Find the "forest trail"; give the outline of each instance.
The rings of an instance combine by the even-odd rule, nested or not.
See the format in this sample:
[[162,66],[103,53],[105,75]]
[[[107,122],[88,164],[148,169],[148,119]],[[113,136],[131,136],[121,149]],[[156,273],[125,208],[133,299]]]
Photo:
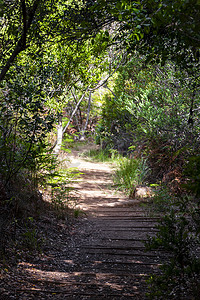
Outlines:
[[149,274],[158,272],[158,266],[163,259],[157,252],[145,252],[143,241],[147,239],[147,234],[154,235],[156,231],[155,226],[157,219],[147,216],[144,210],[139,205],[139,200],[129,200],[123,193],[117,192],[112,188],[112,168],[107,164],[87,161],[77,155],[75,150],[70,156],[70,167],[77,167],[82,174],[73,185],[76,192],[77,200],[76,207],[81,211],[79,220],[75,224],[73,229],[60,228],[60,234],[56,230],[52,235],[49,248],[45,249],[45,254],[31,262],[21,262],[15,272],[17,282],[15,287],[11,286],[12,293],[7,293],[8,297],[0,299],[89,299],[95,300],[108,299],[139,299],[144,300],[147,289],[145,280]]
[[82,230],[78,233],[83,236],[78,238],[77,248],[79,255],[80,270],[78,280],[81,286],[74,284],[72,289],[75,293],[74,298],[77,299],[145,299],[145,294],[147,291],[146,280],[149,274],[157,272],[162,259],[158,256],[161,254],[154,252],[146,252],[144,246],[144,242],[147,238],[147,234],[151,236],[155,234],[156,230],[155,225],[157,221],[157,217],[149,217],[145,211],[140,205],[140,200],[134,199],[130,199],[123,193],[113,188],[112,176],[113,172],[112,167],[107,163],[91,162],[78,157],[75,151],[71,157],[71,167],[77,167],[82,174],[80,178],[74,185],[75,190],[79,193],[77,207],[85,213],[85,222],[82,223]]

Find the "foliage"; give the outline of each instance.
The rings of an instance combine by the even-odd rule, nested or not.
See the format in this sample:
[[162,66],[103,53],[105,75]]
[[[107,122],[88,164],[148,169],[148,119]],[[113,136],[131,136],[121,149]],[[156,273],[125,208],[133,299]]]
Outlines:
[[[76,1],[58,2],[52,1],[43,3],[37,0],[27,3],[23,0],[18,3],[13,3],[11,9],[7,2],[2,1],[0,6],[5,8],[1,12],[1,18],[2,28],[0,32],[1,54],[1,80],[6,79],[2,86],[4,90],[8,80],[10,88],[14,74],[18,74],[18,86],[14,86],[13,90],[22,88],[25,95],[28,83],[32,88],[36,85],[40,91],[35,101],[31,96],[26,97],[26,106],[34,106],[40,102],[38,110],[30,111],[25,114],[32,118],[32,127],[28,132],[34,132],[34,125],[33,120],[38,120],[40,115],[38,111],[44,110],[44,99],[48,99],[47,107],[54,111],[61,113],[67,101],[69,112],[72,104],[66,97],[69,91],[69,87],[73,86],[77,92],[85,90],[88,84],[93,88],[99,80],[106,64],[112,66],[108,63],[110,56],[105,61],[103,55],[109,45],[116,42],[125,48],[131,50],[138,44],[138,49],[146,47],[146,41],[155,40],[152,36],[163,37],[162,30],[174,20],[175,24],[169,36],[165,35],[165,49],[168,39],[173,40],[173,47],[175,47],[177,39],[181,36],[181,43],[176,47],[182,46],[185,59],[186,54],[183,42],[189,47],[195,59],[197,45],[194,38],[185,38],[177,32],[182,30],[186,31],[183,12],[187,11],[193,20],[194,25],[190,30],[190,34],[196,38],[196,30],[198,23],[198,4],[193,1],[177,1],[173,4],[167,1],[162,3],[156,2],[152,5],[151,1],[140,2],[120,1],[89,1],[80,2]],[[118,102],[117,106],[116,115],[120,116],[116,122],[103,125],[111,141],[120,152],[126,151],[130,144],[134,128],[142,119],[148,119],[150,127],[156,115],[151,105],[151,100],[145,97],[146,90],[139,105],[139,109],[149,113],[147,114],[134,116],[132,111],[138,108],[134,107],[118,95],[114,102]],[[47,122],[42,130],[44,135],[53,128],[51,127],[56,120],[47,108],[45,120],[44,115],[39,122]],[[81,111],[86,111],[86,102],[81,104],[80,115],[81,123],[86,117],[81,115]],[[15,159],[21,162],[26,161],[26,154],[29,148],[24,151],[23,158]],[[30,123],[19,115],[18,129],[20,123]],[[156,53],[163,53],[163,49],[152,47]],[[28,66],[25,63],[29,57],[33,57]],[[47,118],[51,115],[52,119],[48,126]],[[117,132],[122,142],[118,144]],[[174,119],[170,116],[169,122],[173,123]],[[142,125],[142,130],[146,133],[146,128]],[[9,100],[4,97],[7,106]],[[63,102],[59,108],[57,102]],[[30,134],[26,134],[29,139],[30,146]],[[20,102],[19,107],[24,107]],[[35,137],[31,136],[32,142]],[[110,102],[112,109],[112,98]],[[197,62],[194,60],[194,67]],[[113,119],[116,114],[113,112]],[[150,131],[154,132],[155,127]],[[15,107],[13,111],[19,109]],[[169,56],[169,50],[166,55]],[[161,115],[162,110],[159,109]]]
[[[113,84],[112,95],[106,95],[102,110],[102,118],[98,127],[97,136],[97,141],[103,145],[109,146],[123,153],[133,152],[138,158],[142,155],[148,158],[148,162],[153,171],[154,180],[162,180],[164,174],[170,173],[174,173],[174,180],[178,178],[184,163],[184,157],[187,158],[193,153],[198,152],[199,144],[199,97],[198,92],[199,86],[197,73],[183,71],[169,61],[166,65],[162,67],[157,64],[151,64],[145,65],[145,57],[139,56],[136,52],[134,57],[130,57],[125,66],[121,66]],[[132,148],[130,152],[130,144]]]
[[[1,103],[0,138],[0,146],[1,176],[2,190],[6,189],[8,198],[12,198],[12,181],[19,179],[19,173],[23,174],[27,181],[31,180],[32,190],[36,189],[50,177],[53,177],[56,169],[56,161],[54,156],[52,156],[49,141],[50,134],[55,127],[57,121],[64,108],[67,109],[67,105],[69,101],[67,95],[71,86],[77,84],[77,80],[84,82],[88,82],[87,71],[91,62],[91,47],[87,44],[82,44],[78,52],[76,46],[65,45],[65,47],[60,45],[53,45],[48,44],[49,48],[42,52],[34,45],[26,52],[20,54],[14,65],[7,71],[6,80],[1,83],[0,99]],[[99,74],[93,77],[93,81],[97,80]],[[14,188],[13,193],[17,191]],[[93,57],[93,64],[95,58]]]
[[149,174],[149,169],[147,165],[146,160],[142,159],[129,159],[125,157],[120,160],[119,161],[118,168],[115,172],[114,177],[114,182],[117,187],[124,190],[129,194],[133,191],[136,186],[139,185],[144,184],[148,174]]
[[88,22],[83,24],[94,33],[100,24],[110,24],[115,22],[115,29],[111,34],[113,41],[117,44],[119,48],[125,48],[129,53],[133,53],[137,49],[140,53],[147,54],[149,59],[153,58],[158,61],[162,60],[164,62],[168,59],[172,59],[185,68],[195,61],[199,63],[199,34],[200,6],[199,1],[195,0],[186,1],[182,0],[171,1],[167,0],[161,1],[153,1],[149,0],[141,1],[128,1],[130,0],[118,1],[89,0],[84,2],[81,12],[82,16],[88,16]]
[[156,249],[168,252],[167,261],[161,267],[161,275],[152,275],[148,281],[150,288],[149,298],[154,299],[165,299],[168,297],[171,299],[175,299],[183,293],[193,294],[197,292],[194,288],[198,282],[198,278],[200,271],[200,261],[196,253],[198,247],[200,242],[199,237],[199,204],[192,199],[185,196],[174,201],[173,205],[168,203],[170,210],[168,214],[161,218],[161,220],[157,226],[158,232],[155,237],[149,237],[149,239],[146,243],[146,249],[149,250]]
[[34,250],[41,251],[41,247],[43,242],[42,238],[40,237],[36,227],[34,225],[34,220],[32,217],[28,217],[30,218],[27,218],[26,223],[24,227],[24,231],[22,235],[22,240],[23,246],[29,249],[30,251]]
[[199,156],[194,156],[190,157],[184,168],[184,173],[186,177],[187,175],[187,183],[183,185],[187,190],[192,191],[198,198],[200,195],[200,156],[198,155]]
[[115,98],[111,96],[106,96],[103,105],[101,114],[102,118],[99,125],[96,130],[97,134],[96,140],[99,144],[100,142],[104,148],[107,147],[118,150],[122,154],[127,152],[133,138],[133,131],[135,127],[136,122],[134,117],[129,112],[123,100]]
[[0,99],[1,103],[0,138],[0,158],[2,167],[1,170],[5,186],[6,186],[13,176],[15,176],[22,169],[29,169],[33,175],[40,164],[40,168],[44,161],[43,159],[43,155],[47,150],[47,141],[46,139],[48,131],[52,130],[53,127],[54,117],[53,113],[45,107],[45,94],[43,89],[45,82],[45,78],[41,79],[41,76],[44,70],[38,70],[38,77],[33,77],[32,71],[33,71],[29,64],[25,64],[19,73],[18,66],[12,69],[12,72],[16,74],[15,81],[11,77],[2,88]]
[[[27,48],[34,46],[39,48],[48,41],[59,44],[63,41],[66,43],[83,41],[91,37],[99,39],[97,45],[94,38],[93,44],[97,46],[96,57],[103,50],[105,50],[110,39],[120,47],[132,52],[137,48],[137,50],[147,53],[149,57],[161,54],[163,62],[170,57],[182,65],[191,64],[191,61],[198,61],[199,57],[199,1],[195,0],[185,1],[181,0],[171,1],[167,0],[161,1],[127,1],[129,0],[119,1],[90,0],[84,1],[47,1],[43,2],[38,0],[27,2],[23,0],[17,2],[13,2],[11,6],[9,2],[2,0],[0,3],[0,15],[2,28],[0,32],[1,55],[1,69],[0,80],[4,79],[9,69],[20,53],[25,52]],[[109,31],[109,26],[114,25],[113,31]]]
[[[195,0],[185,1],[180,0],[172,1],[165,0],[167,1],[145,1],[144,6],[146,10],[146,18],[150,25],[146,26],[145,22],[141,25],[140,30],[144,35],[141,40],[137,48],[150,58],[153,58],[158,61],[161,59],[163,64],[169,58],[175,61],[179,65],[186,69],[193,64],[196,59],[197,66],[199,63],[199,36],[198,29],[199,25],[200,7],[199,2]],[[131,47],[134,48],[134,42]]]
[[61,213],[65,211],[68,207],[73,208],[75,205],[75,200],[70,197],[70,191],[72,191],[72,188],[70,187],[70,183],[72,183],[74,179],[78,177],[81,174],[75,169],[66,169],[62,168],[61,170],[57,170],[56,174],[49,179],[44,186],[48,187],[49,186],[51,190],[50,192],[51,196],[51,201],[57,211]]
[[[150,167],[154,170],[155,180],[163,180],[167,172],[174,175],[173,179],[178,181],[184,162],[188,161],[185,171],[185,176],[190,177],[186,183],[198,196],[199,192],[199,126],[199,19],[200,6],[197,0],[130,1],[126,0],[120,1],[88,0],[50,1],[30,0],[8,1],[0,0],[0,165],[0,205],[4,207],[4,216],[8,212],[12,220],[14,215],[20,216],[27,206],[30,212],[41,196],[38,190],[43,185],[48,184],[52,187],[51,194],[54,205],[60,211],[69,201],[69,183],[74,175],[68,171],[64,173],[58,171],[57,161],[51,152],[53,145],[52,133],[64,115],[63,125],[75,127],[75,131],[87,131],[88,119],[91,109],[94,122],[98,119],[98,96],[93,104],[91,96],[100,86],[111,92],[104,97],[101,122],[98,127],[97,140],[105,148],[96,155],[104,159],[106,155],[112,159],[118,157],[118,153],[123,154],[134,152],[135,160],[122,158],[116,177],[117,184],[130,192],[135,184],[143,183]],[[183,232],[188,225],[183,214],[179,224],[175,216],[170,214],[167,225],[173,221],[176,226],[173,239],[178,243],[175,234],[179,228]],[[25,241],[32,248],[37,247],[37,233],[34,228],[24,234]],[[106,80],[117,70],[117,76],[109,84]],[[157,201],[164,197],[167,203],[166,193],[161,190],[161,195],[157,195]],[[124,60],[123,52],[127,53],[127,61]],[[184,254],[188,265],[187,250]],[[187,249],[187,239],[183,246]]]
[[99,148],[101,149],[93,149],[86,152],[82,154],[85,155],[83,156],[90,158],[95,161],[106,162],[114,162],[118,161],[119,158],[120,160],[120,156],[117,151],[110,149],[103,149]]
[[146,205],[152,212],[156,212],[167,213],[171,208],[171,206],[173,206],[177,199],[175,195],[171,192],[169,187],[167,185],[163,184],[152,184],[151,187],[154,187],[154,194],[151,198],[149,203],[146,204]]

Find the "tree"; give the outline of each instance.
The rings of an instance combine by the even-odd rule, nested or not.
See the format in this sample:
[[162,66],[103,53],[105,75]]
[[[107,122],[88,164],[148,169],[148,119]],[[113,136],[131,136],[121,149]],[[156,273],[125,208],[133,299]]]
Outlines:
[[199,63],[199,58],[200,36],[199,32],[200,20],[200,5],[199,1],[193,0],[186,1],[184,0],[177,0],[175,1],[146,1],[146,8],[148,13],[148,17],[151,22],[151,26],[146,28],[142,24],[141,29],[144,35],[138,49],[141,47],[143,53],[148,54],[152,57],[156,54],[161,55],[163,64],[168,59],[172,59],[181,66],[186,68],[195,62],[195,61]]
[[28,44],[32,42],[33,25],[38,9],[42,2],[38,0],[31,2],[27,5],[26,0],[22,0],[18,2],[13,2],[1,1],[0,4],[1,12],[0,16],[1,22],[2,27],[0,31],[0,40],[1,50],[0,54],[1,60],[1,66],[0,81],[3,80],[7,72],[17,56],[28,47]]
[[[48,91],[47,86],[48,78],[51,74],[49,65],[43,64],[44,60],[41,58],[36,61],[34,56],[32,57],[21,56],[21,60],[16,65],[12,66],[12,70],[7,73],[7,81],[2,83],[1,94],[1,101],[0,138],[1,150],[0,148],[2,169],[1,170],[4,174],[5,181],[8,182],[12,176],[16,175],[23,167],[33,165],[36,156],[46,148],[46,137],[49,131],[51,131],[55,120],[54,111],[50,108],[46,106],[46,100],[48,96]],[[13,74],[15,78],[13,81]]]
[[1,23],[0,36],[0,56],[1,60],[0,65],[1,70],[0,75],[0,80],[1,82],[19,54],[34,46],[45,49],[45,42],[59,43],[64,40],[76,41],[81,38],[80,32],[76,27],[81,24],[71,20],[70,14],[75,9],[78,14],[81,3],[78,1],[58,1],[50,0],[43,1],[39,0],[29,1],[24,0],[16,1],[7,1],[1,0],[0,5],[0,19]]
[[[1,0],[0,5],[0,20],[1,24],[0,35],[0,55],[1,59],[0,64],[1,71],[0,78],[3,95],[6,105],[11,96],[13,104],[14,98],[11,94],[20,97],[12,87],[18,86],[21,81],[22,95],[19,106],[28,108],[35,104],[34,96],[27,97],[30,102],[25,102],[26,89],[30,87],[33,82],[34,72],[38,75],[40,80],[37,84],[41,87],[41,109],[46,107],[56,114],[55,122],[62,113],[63,107],[75,102],[69,96],[73,88],[76,93],[75,97],[81,99],[81,93],[87,91],[87,96],[98,87],[105,84],[108,79],[100,76],[106,63],[103,58],[109,45],[114,45],[114,51],[119,48],[132,54],[136,50],[148,57],[164,61],[169,58],[173,59],[187,69],[187,74],[199,66],[199,1],[192,0],[160,1],[130,1],[126,0],[120,1],[89,0],[81,1],[43,1],[37,0],[29,1],[23,0],[10,2]],[[188,122],[193,122],[194,101],[196,94],[194,86],[194,92],[191,98],[190,115]],[[25,60],[31,58],[33,65],[30,71],[23,66]],[[126,109],[128,120],[131,115],[125,103],[121,103],[122,111]],[[107,73],[111,74],[115,67],[110,68],[111,64],[107,63],[108,69]],[[36,120],[41,115],[38,109],[37,113],[32,115]],[[75,106],[71,113],[75,114],[76,110],[82,106]],[[15,81],[15,76],[19,71],[21,75]],[[19,111],[14,104],[12,111]],[[198,88],[198,76],[194,84]],[[5,97],[5,91],[8,91],[9,96]],[[72,117],[68,113],[68,120]],[[39,66],[39,62],[45,65]],[[44,96],[48,101],[44,102]],[[9,92],[6,86],[9,85]],[[37,63],[33,63],[34,58]],[[52,52],[48,51],[47,46]]]
[[[155,1],[150,0],[136,1],[122,0],[124,1],[84,0],[81,6],[76,7],[70,14],[70,21],[75,24],[74,28],[80,28],[72,33],[79,38],[88,37],[88,32],[93,36],[103,28],[107,29],[104,36],[102,36],[102,43],[110,34],[113,42],[121,48],[125,49],[129,52],[138,51],[145,52],[145,55],[149,54],[149,58],[155,57],[155,55],[161,55],[163,62],[167,59],[172,58],[181,64],[183,60],[188,60],[188,53],[191,59],[199,60],[199,56],[200,36],[199,37],[200,4],[198,0],[177,0],[173,1],[169,0]],[[112,30],[108,29],[114,24]]]
[[[197,152],[199,147],[199,86],[196,79],[200,76],[197,70],[193,77],[191,73],[177,67],[173,62],[169,61],[163,67],[158,64],[146,64],[146,58],[135,54],[135,57],[130,56],[126,64],[120,68],[110,90],[113,92],[106,95],[102,111],[102,117],[98,129],[98,135],[102,140],[104,145],[127,153],[130,145],[132,150],[136,150],[137,155],[147,155],[150,161],[156,170],[156,176],[162,175],[164,170],[176,167],[174,162],[184,155],[186,157]],[[191,99],[193,104],[192,108],[193,112],[191,117]],[[175,165],[172,167],[172,161]]]
[[[47,40],[55,43],[86,40],[89,37],[95,37],[100,30],[105,29],[99,41],[103,45],[108,39],[110,34],[114,43],[130,52],[136,50],[148,53],[150,58],[156,54],[161,55],[164,62],[170,56],[180,63],[187,58],[190,52],[189,58],[199,60],[199,49],[200,39],[199,35],[200,5],[198,0],[179,0],[173,1],[169,0],[157,1],[146,0],[140,1],[119,0],[113,1],[95,0],[75,1],[43,1],[37,0],[29,2],[22,0],[18,2],[9,2],[1,0],[1,20],[2,28],[0,32],[1,56],[1,66],[0,81],[4,78],[8,70],[18,55],[34,44],[39,47],[44,46]],[[109,29],[112,24],[116,24],[112,30]]]
[[105,49],[101,45],[99,50],[98,42],[100,36],[101,39],[101,33],[97,35],[95,40],[89,41],[85,44],[83,42],[81,48],[79,45],[79,54],[76,53],[79,62],[73,70],[75,80],[70,83],[69,94],[67,95],[68,103],[65,105],[62,104],[63,108],[63,115],[68,118],[63,126],[60,117],[60,126],[58,126],[59,132],[58,134],[59,138],[59,144],[56,140],[55,147],[56,145],[56,152],[58,152],[60,148],[62,140],[62,137],[68,128],[72,121],[77,125],[78,132],[80,137],[84,138],[85,133],[89,119],[90,112],[92,99],[92,94],[106,83],[111,76],[115,73],[124,59],[124,56],[118,52],[108,53],[109,51]]

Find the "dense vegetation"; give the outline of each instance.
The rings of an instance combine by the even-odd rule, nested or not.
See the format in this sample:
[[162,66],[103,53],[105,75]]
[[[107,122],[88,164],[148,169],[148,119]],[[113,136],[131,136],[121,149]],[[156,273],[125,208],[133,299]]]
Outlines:
[[[19,220],[38,214],[38,201],[43,201],[41,192],[44,188],[51,187],[52,204],[62,204],[62,197],[66,197],[70,189],[69,183],[74,174],[67,170],[60,170],[57,157],[62,145],[67,148],[67,141],[84,138],[90,134],[95,135],[96,140],[109,155],[115,155],[117,151],[124,156],[119,164],[121,168],[116,177],[117,186],[125,188],[131,196],[137,185],[144,184],[157,186],[155,202],[163,201],[166,207],[172,209],[164,221],[165,230],[171,223],[176,224],[174,232],[181,229],[184,234],[190,234],[191,225],[195,229],[194,236],[197,244],[199,236],[200,156],[199,152],[200,142],[199,70],[200,44],[200,2],[196,0],[130,1],[126,0],[120,1],[89,0],[49,1],[32,0],[8,1],[0,0],[0,184],[0,217],[1,252],[4,256],[7,245],[5,238],[7,232],[12,230]],[[191,267],[186,258],[191,256],[184,250],[178,268],[180,276],[186,273],[195,277],[199,270],[197,261]],[[185,219],[185,215],[192,216],[193,226]],[[164,241],[159,236],[155,246]],[[168,268],[162,284],[168,276]],[[160,286],[166,289],[167,283]],[[180,217],[175,219],[176,211]],[[181,199],[187,199],[187,204]]]
[[147,65],[145,62],[145,57],[136,55],[130,58],[126,65],[121,66],[116,78],[112,84],[112,93],[106,95],[102,110],[102,119],[97,129],[99,133],[97,137],[105,147],[112,147],[123,153],[128,153],[137,157],[143,156],[148,157],[149,166],[151,167],[155,181],[167,179],[167,175],[171,179],[175,179],[178,175],[185,161],[192,155],[197,155],[199,147],[199,114],[198,71],[195,69],[193,73],[179,68],[169,61],[163,67],[156,64]]

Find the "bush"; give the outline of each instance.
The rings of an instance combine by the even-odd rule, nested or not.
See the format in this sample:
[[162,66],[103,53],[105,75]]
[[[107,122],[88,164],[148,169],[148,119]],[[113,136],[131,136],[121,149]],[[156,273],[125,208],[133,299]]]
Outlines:
[[200,155],[196,156],[194,156],[190,157],[188,162],[185,166],[184,173],[187,177],[188,181],[184,186],[186,189],[192,192],[198,197],[200,196]]
[[168,212],[175,203],[177,199],[176,197],[170,190],[167,186],[168,185],[160,184],[153,184],[150,186],[154,187],[154,193],[152,197],[151,196],[151,201],[146,204],[151,211],[156,212],[160,212],[164,213]]
[[200,259],[197,254],[197,249],[200,244],[200,235],[199,237],[200,229],[200,217],[199,213],[200,209],[198,204],[194,202],[194,199],[189,199],[188,197],[179,198],[179,199],[171,208],[170,212],[163,217],[157,226],[158,232],[155,237],[149,237],[146,243],[146,250],[164,250],[168,255],[168,261],[161,266],[161,275],[151,275],[148,281],[150,291],[148,295],[150,299],[176,299],[186,295],[195,297],[197,291],[194,287],[199,287],[200,263]]

